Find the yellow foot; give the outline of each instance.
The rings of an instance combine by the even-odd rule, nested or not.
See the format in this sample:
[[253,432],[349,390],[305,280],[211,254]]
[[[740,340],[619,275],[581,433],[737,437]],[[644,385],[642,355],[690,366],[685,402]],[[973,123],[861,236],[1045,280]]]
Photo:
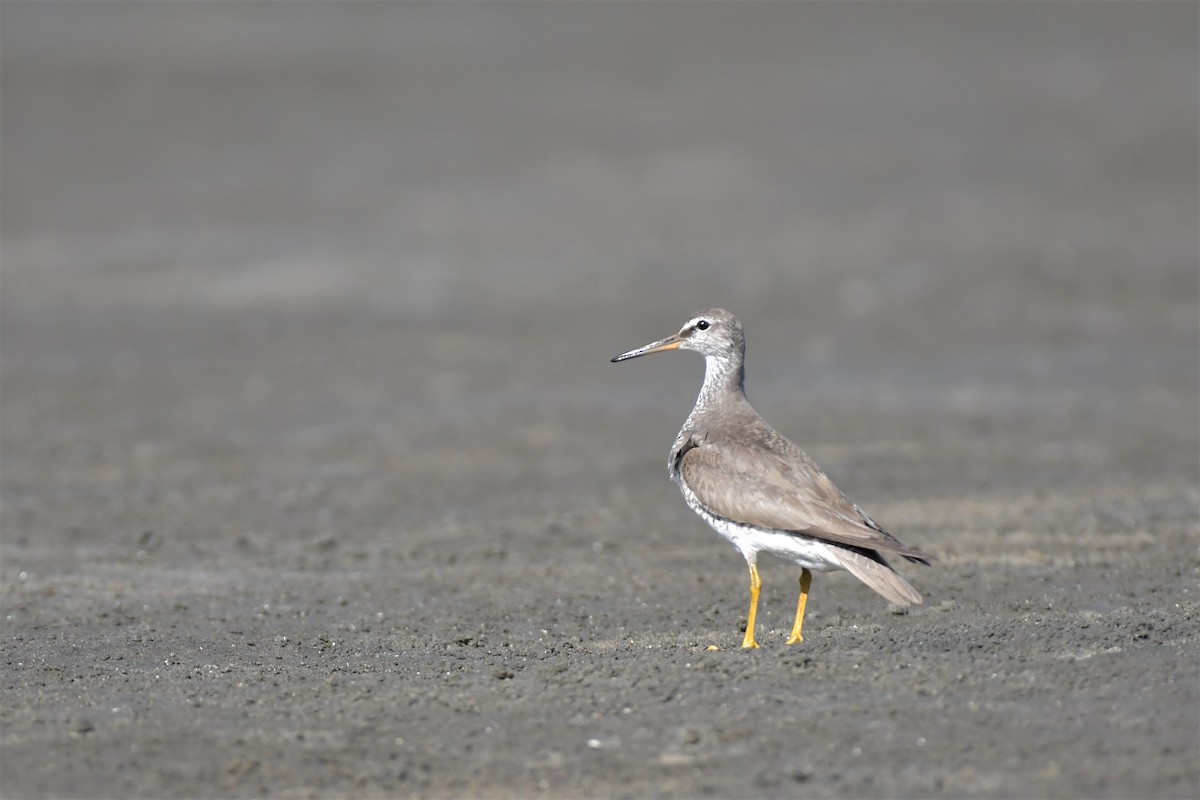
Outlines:
[[795,620],[790,637],[787,641],[789,645],[803,643],[802,630],[809,591],[812,578],[811,573],[806,567],[802,572],[800,579],[800,592]]
[[746,649],[755,649],[759,647],[755,640],[755,627],[762,583],[755,564],[748,563],[751,579],[751,601],[747,617],[744,639],[741,648]]

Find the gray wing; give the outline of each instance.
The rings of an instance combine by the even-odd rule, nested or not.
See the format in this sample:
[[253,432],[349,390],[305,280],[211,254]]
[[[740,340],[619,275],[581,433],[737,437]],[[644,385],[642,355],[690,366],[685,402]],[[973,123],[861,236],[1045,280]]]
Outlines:
[[884,551],[927,563],[931,557],[918,549],[906,546],[877,525],[851,502],[805,453],[785,440],[786,453],[769,446],[748,446],[709,435],[695,438],[680,460],[680,475],[700,502],[715,515],[739,522],[782,531],[796,532],[831,542],[872,551]]

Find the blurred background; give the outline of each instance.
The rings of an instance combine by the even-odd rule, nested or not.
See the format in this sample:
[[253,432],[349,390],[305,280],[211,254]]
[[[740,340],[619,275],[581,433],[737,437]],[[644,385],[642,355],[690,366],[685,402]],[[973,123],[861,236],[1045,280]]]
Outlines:
[[804,406],[835,402],[951,414],[1004,430],[1018,426],[1100,447],[1174,440],[1194,475],[1197,372],[1197,9],[1191,4],[702,4],[170,3],[5,3],[3,41],[3,348],[6,383],[4,425],[11,475],[44,448],[114,445],[103,424],[149,453],[222,449],[254,459],[268,449],[350,445],[393,457],[454,438],[502,437],[515,421],[542,431],[539,456],[552,460],[580,419],[606,425],[652,413],[663,452],[699,381],[699,366],[684,358],[614,368],[607,356],[673,331],[696,309],[717,305],[735,310],[749,327],[750,387],[783,426],[803,426]]
[[[238,617],[234,599],[346,595],[345,575],[388,609],[410,609],[400,628],[435,629],[494,604],[533,609],[540,591],[623,607],[611,576],[667,588],[677,572],[711,574],[722,605],[743,606],[743,565],[689,513],[666,480],[665,456],[702,380],[697,356],[664,356],[613,366],[610,356],[673,332],[699,308],[727,306],[748,328],[748,392],[766,418],[817,457],[841,486],[903,539],[942,555],[942,568],[913,577],[934,598],[979,586],[956,567],[1011,569],[1012,604],[1022,604],[1021,581],[1082,561],[1105,569],[1076,576],[1080,608],[1114,609],[1113,587],[1192,581],[1200,440],[1200,52],[1196,3],[139,3],[98,1],[0,4],[0,351],[4,578],[17,621],[84,620],[88,603],[112,604],[116,583]],[[1138,551],[1155,579],[1113,576]],[[844,584],[838,601],[877,612],[873,598]],[[451,564],[480,580],[473,589],[443,574]],[[683,596],[662,601],[678,614],[700,605]],[[440,611],[421,603],[441,590]]]

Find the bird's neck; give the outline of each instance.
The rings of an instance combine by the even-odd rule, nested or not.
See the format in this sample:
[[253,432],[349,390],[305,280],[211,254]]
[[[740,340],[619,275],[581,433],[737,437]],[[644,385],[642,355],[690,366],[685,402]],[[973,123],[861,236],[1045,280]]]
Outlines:
[[744,400],[744,359],[713,356],[707,356],[705,378],[692,413],[693,418],[720,404],[722,399]]

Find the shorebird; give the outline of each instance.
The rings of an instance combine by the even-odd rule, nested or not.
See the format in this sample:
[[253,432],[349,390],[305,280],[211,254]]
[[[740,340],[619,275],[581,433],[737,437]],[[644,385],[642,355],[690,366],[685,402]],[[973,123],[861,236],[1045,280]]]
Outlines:
[[847,498],[803,450],[773,429],[748,402],[744,388],[745,339],[741,322],[728,311],[714,307],[694,316],[675,334],[612,358],[613,363],[659,352],[679,349],[697,351],[706,357],[706,376],[694,407],[673,444],[668,463],[669,474],[690,507],[744,556],[750,571],[750,604],[742,648],[756,648],[755,627],[762,583],[757,568],[757,555],[764,551],[802,567],[797,611],[788,644],[803,642],[802,630],[813,571],[846,570],[892,603],[903,607],[923,602],[920,594],[888,563],[885,553],[928,565],[933,557],[896,539]]

